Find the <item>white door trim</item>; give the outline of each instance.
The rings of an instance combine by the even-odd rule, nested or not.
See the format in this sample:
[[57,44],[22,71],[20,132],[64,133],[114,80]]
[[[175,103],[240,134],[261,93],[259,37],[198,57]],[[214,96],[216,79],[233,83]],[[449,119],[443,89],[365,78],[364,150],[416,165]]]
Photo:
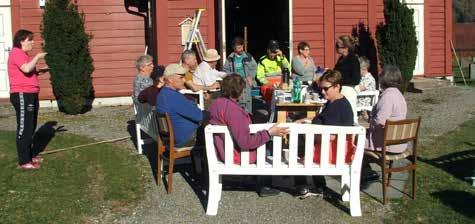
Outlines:
[[[227,58],[226,49],[227,48],[226,44],[226,0],[221,0],[221,42],[222,62],[224,66],[225,59]],[[293,53],[293,0],[288,0],[289,2],[289,56],[289,60],[291,60]]]
[[11,6],[11,0],[0,0],[0,6]]
[[221,50],[222,54],[221,58],[222,62],[222,65],[224,65],[227,57],[226,47],[227,49],[226,42],[226,4],[226,0],[221,0],[221,17],[219,21],[221,21]]
[[425,35],[424,12],[424,0],[405,0],[406,4],[409,8],[413,9],[415,14],[414,17],[414,21],[416,28],[416,33],[418,41],[418,43],[417,50],[418,48],[416,62],[413,74],[416,75],[423,75],[425,72],[424,63],[425,65]]
[[288,61],[290,62],[293,56],[293,0],[289,0],[289,4],[288,2],[289,8],[289,57]]
[[8,75],[8,59],[11,48],[13,44],[12,37],[13,36],[12,31],[12,27],[11,6],[0,6],[1,15],[0,19],[0,23],[1,28],[0,33],[0,66],[1,64],[0,71],[0,98],[9,98],[10,94]]

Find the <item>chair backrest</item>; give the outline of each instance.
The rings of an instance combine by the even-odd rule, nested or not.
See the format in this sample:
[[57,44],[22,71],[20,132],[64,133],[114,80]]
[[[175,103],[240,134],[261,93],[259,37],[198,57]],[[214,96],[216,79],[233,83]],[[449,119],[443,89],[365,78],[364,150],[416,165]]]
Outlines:
[[379,90],[369,91],[371,90],[365,90],[367,91],[358,92],[357,94],[357,98],[367,97],[370,98],[370,103],[369,105],[365,105],[357,106],[356,109],[357,112],[365,110],[370,111],[372,111],[373,107],[377,104],[379,98],[379,94],[380,94]]
[[406,143],[413,140],[416,144],[418,137],[419,131],[421,118],[419,117],[416,119],[409,119],[394,121],[387,120],[385,125],[384,134],[384,145],[386,146],[399,144]]
[[158,134],[157,139],[159,139],[164,143],[169,146],[174,146],[174,137],[173,126],[170,117],[168,113],[160,113],[156,112],[156,117],[158,125]]
[[183,89],[179,92],[185,95],[189,95],[196,96],[198,101],[197,104],[198,107],[202,110],[204,110],[204,94],[203,90],[200,90],[196,92],[192,92],[194,91],[187,89]]
[[155,107],[152,106],[146,103],[139,103],[138,101],[134,100],[135,121],[139,128],[153,138],[157,137],[158,131],[158,124],[156,119],[155,118]]
[[[268,162],[274,168],[303,169],[316,167],[325,169],[339,169],[344,166],[348,166],[345,162],[345,149],[347,136],[356,135],[356,150],[352,165],[354,167],[360,167],[364,149],[365,135],[366,131],[362,126],[352,127],[328,126],[309,124],[283,123],[280,126],[289,128],[289,132],[288,161],[285,161],[282,157],[286,150],[282,148],[282,137],[276,136],[272,137],[273,145],[273,154],[272,159],[267,158],[266,153],[266,146],[265,144],[257,148],[256,159],[256,165],[252,167],[249,163],[249,151],[243,149],[240,154],[241,158],[241,165],[234,164],[233,157],[234,146],[233,139],[227,127],[218,125],[209,125],[205,127],[206,149],[208,163],[211,169],[214,164],[220,163],[216,155],[216,151],[214,143],[214,135],[219,134],[224,134],[224,143],[225,153],[224,164],[226,168],[230,167],[251,168],[265,168]],[[332,135],[338,136],[336,159],[336,164],[331,164],[329,160],[330,149],[331,145],[330,140]],[[320,156],[321,160],[319,164],[313,163],[315,136],[321,135],[321,147]],[[261,130],[267,130],[274,124],[269,123],[265,124],[252,124],[249,126],[251,133],[255,133]],[[305,148],[305,157],[303,161],[298,160],[298,149],[301,145]],[[298,137],[305,134],[305,141],[300,141]]]

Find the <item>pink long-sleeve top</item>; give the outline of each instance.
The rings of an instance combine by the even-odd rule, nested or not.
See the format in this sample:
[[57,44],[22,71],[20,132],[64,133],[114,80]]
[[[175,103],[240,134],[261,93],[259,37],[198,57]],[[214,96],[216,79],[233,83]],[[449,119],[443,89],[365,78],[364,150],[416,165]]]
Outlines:
[[[269,133],[265,130],[252,134],[250,132],[249,125],[251,124],[251,120],[248,114],[235,100],[224,97],[220,97],[213,102],[209,108],[210,115],[210,119],[209,123],[215,125],[225,125],[228,127],[234,143],[234,150],[233,152],[235,164],[240,164],[240,151],[249,151],[249,163],[256,163],[256,148],[268,142],[270,139]],[[219,160],[224,161],[225,156],[224,151],[224,134],[214,136],[214,140],[217,156]]]
[[[384,128],[386,120],[396,121],[406,119],[407,111],[407,105],[403,95],[400,91],[396,88],[391,87],[384,90],[381,95],[378,102],[374,107],[372,111],[372,117],[370,123],[370,127],[367,133],[367,137],[366,142],[365,149],[375,151],[380,151],[382,150],[384,135]],[[402,152],[406,150],[407,144],[400,144],[386,147],[387,152],[398,153]]]

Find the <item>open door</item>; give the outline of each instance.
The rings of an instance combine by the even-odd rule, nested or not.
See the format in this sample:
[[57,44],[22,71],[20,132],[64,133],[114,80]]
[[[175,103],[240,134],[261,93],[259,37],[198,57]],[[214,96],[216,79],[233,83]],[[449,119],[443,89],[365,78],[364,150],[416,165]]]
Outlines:
[[221,14],[220,18],[221,26],[222,52],[232,52],[232,41],[237,35],[247,39],[247,51],[253,55],[256,60],[257,60],[266,53],[267,44],[269,40],[276,40],[280,43],[280,47],[289,58],[290,56],[290,17],[289,19],[290,6],[289,1],[259,0],[221,0],[220,10]]

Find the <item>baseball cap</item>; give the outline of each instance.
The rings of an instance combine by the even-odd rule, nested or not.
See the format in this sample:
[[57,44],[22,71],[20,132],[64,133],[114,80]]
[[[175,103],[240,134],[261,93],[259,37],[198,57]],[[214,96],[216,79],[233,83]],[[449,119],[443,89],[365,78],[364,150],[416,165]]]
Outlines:
[[177,74],[178,75],[184,75],[188,70],[186,69],[182,66],[178,64],[170,64],[165,68],[164,75],[165,77]]

